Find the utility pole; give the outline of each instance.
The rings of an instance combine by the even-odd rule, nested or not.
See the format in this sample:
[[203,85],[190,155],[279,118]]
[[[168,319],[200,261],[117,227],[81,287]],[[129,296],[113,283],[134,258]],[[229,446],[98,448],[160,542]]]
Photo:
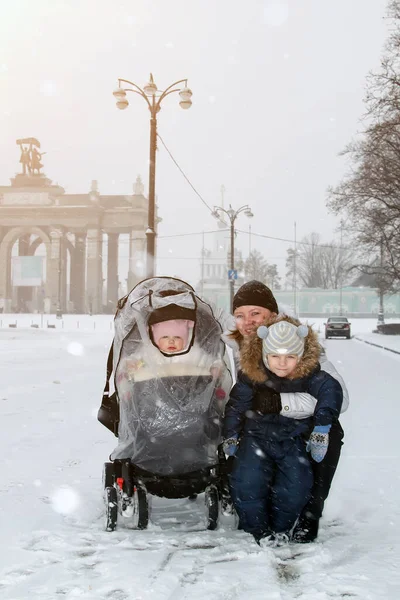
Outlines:
[[205,241],[204,230],[202,233],[202,252],[201,271],[201,297],[205,296],[204,295],[204,269],[205,249]]
[[251,254],[251,224],[249,224],[249,257]]
[[220,188],[221,194],[221,207],[224,208],[224,200],[226,188],[225,187],[223,183]]
[[296,270],[297,250],[297,237],[296,222],[294,222],[294,246],[293,267],[293,281],[294,303],[294,311],[297,317],[297,274]]
[[339,302],[340,306],[339,311],[340,316],[342,316],[343,312],[342,299],[342,291],[343,283],[342,279],[343,267],[342,265],[343,261],[342,257],[343,235],[343,220],[341,220],[340,223],[340,242],[339,263],[339,276],[340,294],[340,298]]

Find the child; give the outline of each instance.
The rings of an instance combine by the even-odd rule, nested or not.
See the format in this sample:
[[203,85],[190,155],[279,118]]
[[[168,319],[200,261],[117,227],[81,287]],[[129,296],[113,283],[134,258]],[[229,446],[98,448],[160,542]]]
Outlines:
[[194,321],[183,319],[170,319],[149,325],[149,336],[152,344],[142,347],[139,357],[134,355],[125,359],[119,372],[125,373],[128,380],[136,381],[155,377],[187,375],[197,376],[202,375],[211,375],[214,380],[220,379],[226,368],[222,360],[211,356],[200,349],[196,343],[192,341],[193,335]]
[[[281,317],[269,327],[259,327],[258,336],[252,335],[245,341],[241,357],[241,369],[226,408],[223,433],[225,453],[235,457],[230,479],[232,498],[244,530],[252,534],[258,543],[262,538],[277,534],[289,535],[302,509],[308,500],[313,480],[304,438],[315,425],[308,444],[313,460],[322,461],[328,446],[330,426],[339,416],[343,398],[342,388],[337,380],[322,370],[319,364],[320,347],[317,336],[310,328],[289,317]],[[317,399],[314,415],[304,419],[287,418],[279,414],[281,410],[280,392],[307,392]]]
[[179,319],[160,322],[150,326],[151,330],[151,336],[158,348],[165,354],[176,354],[184,351],[187,349],[189,336],[189,328],[193,329],[194,325],[194,321]]

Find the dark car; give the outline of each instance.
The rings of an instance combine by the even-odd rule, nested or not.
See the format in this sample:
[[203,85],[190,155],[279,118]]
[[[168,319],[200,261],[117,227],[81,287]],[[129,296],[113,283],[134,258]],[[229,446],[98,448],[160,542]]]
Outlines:
[[335,317],[330,317],[325,324],[325,338],[327,339],[330,337],[345,337],[350,340],[351,336],[351,326],[347,318],[340,316]]

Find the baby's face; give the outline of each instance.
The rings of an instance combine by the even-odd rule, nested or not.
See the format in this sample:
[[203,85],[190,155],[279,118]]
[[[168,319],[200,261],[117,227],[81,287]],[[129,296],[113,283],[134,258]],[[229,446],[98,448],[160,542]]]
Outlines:
[[164,352],[170,353],[179,352],[183,350],[184,346],[184,342],[183,338],[179,336],[169,335],[165,335],[158,339],[157,345],[160,350]]
[[275,374],[280,377],[287,377],[293,373],[296,368],[298,363],[300,359],[299,356],[292,354],[268,354],[267,356],[268,366],[269,370]]

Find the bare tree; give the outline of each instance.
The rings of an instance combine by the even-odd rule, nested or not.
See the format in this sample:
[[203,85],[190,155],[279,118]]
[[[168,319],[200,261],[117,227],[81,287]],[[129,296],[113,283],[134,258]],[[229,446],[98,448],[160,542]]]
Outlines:
[[370,73],[367,77],[367,87],[365,99],[366,109],[367,107],[366,116],[371,118],[373,122],[378,122],[382,123],[397,118],[400,113],[400,30],[399,26],[400,20],[400,4],[399,0],[389,0],[387,11],[387,18],[391,23],[390,34],[384,48],[384,52],[382,57],[379,71]]
[[380,286],[393,290],[400,288],[400,0],[390,0],[388,8],[388,15],[393,25],[378,72],[370,74],[367,79],[365,129],[358,139],[349,145],[342,153],[349,160],[350,170],[338,186],[329,190],[328,206],[335,213],[345,217],[348,231],[350,231],[359,251],[359,267],[361,271],[379,277]]
[[276,264],[271,264],[273,265],[268,265],[268,270],[267,274],[266,285],[272,289],[276,290],[280,290],[281,288],[280,279],[281,279],[278,273],[277,266]]
[[320,237],[318,233],[312,233],[301,240],[303,241],[298,244],[296,251],[290,247],[288,250],[288,255],[286,263],[287,271],[286,277],[289,279],[294,276],[295,262],[296,258],[296,275],[300,283],[305,287],[322,287],[321,283],[320,252]]
[[350,270],[352,266],[351,255],[349,249],[342,247],[334,242],[327,244],[322,244],[318,233],[314,232],[304,238],[298,245],[296,251],[292,248],[288,248],[286,264],[287,271],[286,276],[289,281],[293,281],[295,266],[296,268],[296,277],[298,280],[299,287],[331,289],[336,289],[347,282]]
[[252,280],[258,280],[275,289],[280,289],[280,278],[278,274],[277,267],[275,264],[271,265],[264,259],[262,254],[258,250],[253,250],[244,262],[243,267],[245,278],[247,281]]
[[392,121],[382,124],[378,123],[368,128],[362,140],[346,149],[353,163],[353,171],[340,185],[329,191],[328,205],[337,214],[345,214],[348,228],[352,233],[360,252],[360,269],[366,273],[377,274],[381,267],[377,267],[382,245],[385,259],[384,263],[387,276],[393,290],[400,285],[400,123]]

